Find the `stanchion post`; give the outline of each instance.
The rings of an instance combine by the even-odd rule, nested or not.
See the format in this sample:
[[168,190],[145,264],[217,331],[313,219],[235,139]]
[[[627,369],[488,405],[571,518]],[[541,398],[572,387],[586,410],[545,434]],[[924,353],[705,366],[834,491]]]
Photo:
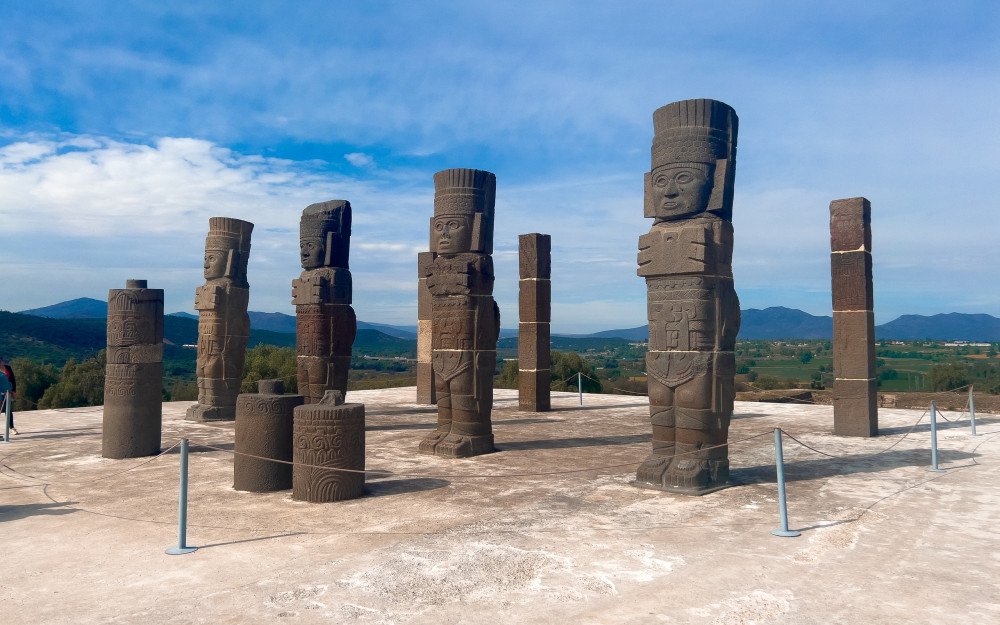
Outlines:
[[4,395],[4,408],[3,412],[4,420],[4,434],[3,443],[10,443],[10,426],[12,411],[12,401],[11,392],[7,391]]
[[971,436],[979,436],[976,432],[975,411],[973,388],[973,385],[970,384],[969,391],[969,407],[970,411],[971,431]]
[[932,402],[930,410],[931,447],[932,457],[932,467],[927,470],[931,472],[944,472],[944,470],[938,468],[937,446],[936,423],[936,406],[935,402]]
[[796,537],[801,535],[801,532],[789,529],[787,516],[786,501],[785,482],[783,466],[783,458],[781,432],[781,428],[776,428],[774,433],[775,439],[775,449],[777,480],[778,488],[781,529],[771,531],[772,534],[780,537]]
[[188,439],[182,439],[180,446],[180,480],[178,538],[178,546],[166,549],[166,554],[173,555],[180,555],[190,553],[198,548],[186,546],[187,502],[188,478],[188,453],[189,443]]
[[582,406],[583,404],[582,381],[582,373],[578,371],[578,381],[579,401],[579,405]]

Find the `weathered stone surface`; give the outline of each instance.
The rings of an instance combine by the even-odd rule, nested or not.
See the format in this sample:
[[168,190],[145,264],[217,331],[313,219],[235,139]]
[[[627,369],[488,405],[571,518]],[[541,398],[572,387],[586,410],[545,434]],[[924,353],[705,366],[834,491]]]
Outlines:
[[830,209],[833,322],[834,416],[834,432],[839,435],[862,436],[875,436],[878,428],[877,403],[875,392],[875,347],[870,217],[871,207],[867,199],[859,197],[831,202]]
[[432,365],[438,410],[437,429],[420,443],[420,452],[446,457],[467,457],[494,451],[491,421],[493,375],[499,326],[499,310],[492,297],[494,277],[491,253],[496,180],[492,173],[471,169],[449,169],[434,174],[435,192],[434,215],[430,222],[431,232],[430,248],[434,256],[420,265],[432,300]]
[[[293,433],[293,409],[303,404],[304,398],[300,395],[285,395],[282,380],[259,380],[258,394],[241,394],[237,397],[235,423],[234,489],[253,492],[268,492],[292,488]],[[277,460],[282,462],[269,461],[264,458]]]
[[293,499],[316,503],[325,503],[360,497],[364,493],[365,474],[365,412],[363,404],[346,404],[340,391],[327,391],[319,403],[298,406],[294,409],[293,452]]
[[519,275],[520,279],[536,278],[551,279],[551,236],[546,234],[531,233],[519,235]]
[[428,286],[427,276],[429,275],[435,254],[428,252],[418,253],[418,337],[417,356],[418,364],[417,387],[417,403],[426,404],[436,404],[436,393],[433,368],[431,364],[432,358],[433,313],[432,296]]
[[163,293],[163,289],[148,289],[146,280],[128,280],[125,289],[109,290],[107,326],[107,353],[102,444],[102,457],[117,459],[149,456],[159,453],[161,441],[162,407]]
[[854,436],[869,437],[876,436],[878,432],[877,403],[877,383],[875,379],[865,380],[835,379],[833,389],[834,421],[834,434],[841,436]]
[[519,318],[523,321],[536,321],[547,322],[551,321],[551,281],[547,279],[520,279],[519,284]]
[[551,410],[551,395],[550,391],[551,377],[551,369],[540,369],[532,371],[527,371],[522,369],[519,373],[519,387],[518,392],[519,410],[534,412],[543,412]]
[[650,232],[639,237],[638,274],[646,279],[650,338],[646,361],[653,440],[652,453],[637,470],[636,485],[698,495],[727,485],[729,473],[727,438],[734,397],[735,339],[739,329],[739,303],[732,281],[733,228],[731,222],[738,117],[730,106],[713,100],[687,100],[666,105],[655,112],[651,171],[645,175],[645,216],[655,219]]
[[196,289],[195,308],[199,313],[198,357],[196,370],[199,390],[198,403],[187,410],[187,419],[195,421],[230,420],[235,419],[235,405],[240,386],[250,325],[247,309],[249,294],[247,268],[253,224],[242,220],[222,217],[214,217],[209,219],[209,232],[206,239],[204,270],[205,284]]
[[870,203],[866,198],[858,197],[833,201],[830,206],[831,218],[831,250],[835,252],[852,251],[864,251],[871,252],[871,208]]
[[352,279],[348,264],[352,214],[350,202],[342,200],[333,200],[308,206],[303,212],[300,222],[300,259],[304,271],[292,284],[293,303],[296,307],[298,389],[308,403],[318,402],[328,390],[337,390],[345,394],[352,347],[356,335],[357,325],[355,313],[350,305],[352,300]]
[[550,323],[543,323],[520,322],[518,336],[519,356],[519,370],[528,371],[539,369],[549,369],[551,364],[550,337]]
[[832,290],[834,311],[872,311],[873,306],[872,263],[872,257],[870,253],[864,252],[844,252],[831,254]]

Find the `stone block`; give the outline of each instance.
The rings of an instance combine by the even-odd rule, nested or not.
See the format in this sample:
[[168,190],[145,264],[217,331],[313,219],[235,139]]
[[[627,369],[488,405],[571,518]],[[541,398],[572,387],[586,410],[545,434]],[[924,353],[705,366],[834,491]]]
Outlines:
[[844,379],[865,379],[875,377],[874,322],[874,313],[869,311],[853,312],[835,312],[833,314],[833,361],[834,377]]
[[551,378],[551,373],[549,369],[531,371],[521,370],[519,374],[519,410],[533,412],[543,412],[551,410],[550,388]]
[[547,322],[551,320],[551,281],[543,279],[535,280],[529,280],[521,279],[519,283],[519,320],[527,322]]
[[[253,492],[268,492],[292,488],[293,433],[293,410],[304,403],[303,395],[284,395],[284,387],[280,380],[260,380],[258,394],[240,394],[237,398],[235,410],[234,489]],[[277,460],[282,462],[269,461],[262,458]]]
[[519,368],[527,370],[536,369],[549,369],[551,360],[550,343],[550,323],[529,323],[523,322],[519,324],[518,349]]
[[830,203],[831,251],[852,251],[861,250],[871,252],[871,204],[864,196],[846,199],[836,200]]
[[434,371],[431,361],[417,363],[417,403],[422,404],[436,404],[436,392],[434,382]]
[[834,418],[834,434],[841,436],[852,436],[869,437],[876,436],[878,432],[877,403],[877,384],[875,379],[867,380],[847,380],[835,379],[833,390]]
[[855,252],[831,253],[831,260],[833,311],[873,311],[872,260],[871,254],[863,251]]
[[551,235],[532,233],[519,235],[519,279],[534,278],[550,279],[551,275]]
[[316,503],[334,502],[359,497],[363,494],[365,479],[365,412],[363,404],[345,404],[340,391],[327,391],[320,402],[298,406],[294,410],[293,433],[293,499]]
[[420,319],[418,322],[417,356],[418,362],[430,362],[432,350],[432,329],[433,323],[431,319]]

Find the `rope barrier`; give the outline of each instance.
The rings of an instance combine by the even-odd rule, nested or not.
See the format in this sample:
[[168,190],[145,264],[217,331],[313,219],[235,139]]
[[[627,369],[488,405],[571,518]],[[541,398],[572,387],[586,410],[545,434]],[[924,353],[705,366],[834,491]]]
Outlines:
[[171,451],[179,445],[181,441],[177,441],[167,449],[129,468],[106,475],[91,479],[75,481],[53,481],[47,478],[41,478],[22,473],[18,471],[4,462],[0,462],[0,466],[14,474],[6,476],[23,481],[34,480],[40,485],[45,484],[86,484],[106,479],[132,471],[152,462],[158,459]]

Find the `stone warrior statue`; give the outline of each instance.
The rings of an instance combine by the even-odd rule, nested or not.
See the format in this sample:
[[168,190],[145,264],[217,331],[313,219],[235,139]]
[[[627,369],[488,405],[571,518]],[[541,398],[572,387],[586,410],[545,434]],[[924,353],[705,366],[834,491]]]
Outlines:
[[438,429],[419,444],[420,452],[447,457],[469,457],[494,451],[491,421],[493,375],[496,358],[496,343],[499,332],[499,310],[492,296],[494,280],[492,249],[496,179],[493,173],[471,169],[451,169],[435,173],[434,216],[431,220],[430,248],[435,257],[425,267],[427,286],[431,293],[432,319],[432,356],[438,412]]
[[245,353],[249,337],[250,323],[247,312],[249,292],[247,269],[253,224],[242,220],[222,217],[211,217],[205,248],[204,276],[207,282],[196,289],[194,308],[199,311],[199,331],[196,375],[199,390],[198,403],[187,410],[187,419],[194,421],[234,420],[236,403],[242,381]]
[[309,205],[303,212],[300,223],[300,254],[303,271],[298,279],[292,281],[292,302],[296,307],[297,359],[298,393],[304,396],[306,404],[319,402],[327,390],[336,390],[345,395],[352,348],[357,328],[356,316],[352,306],[352,280],[348,265],[352,213],[350,203],[342,199]]
[[740,308],[733,284],[732,269],[733,230],[731,221],[738,117],[732,108],[718,101],[699,99],[672,103],[655,111],[651,171],[645,175],[645,217],[655,219],[650,232],[639,237],[638,274],[647,280],[649,343],[646,361],[652,430],[653,452],[638,469],[636,483],[640,486],[698,494],[725,486],[729,475],[727,435],[734,402],[735,340],[739,328]]

